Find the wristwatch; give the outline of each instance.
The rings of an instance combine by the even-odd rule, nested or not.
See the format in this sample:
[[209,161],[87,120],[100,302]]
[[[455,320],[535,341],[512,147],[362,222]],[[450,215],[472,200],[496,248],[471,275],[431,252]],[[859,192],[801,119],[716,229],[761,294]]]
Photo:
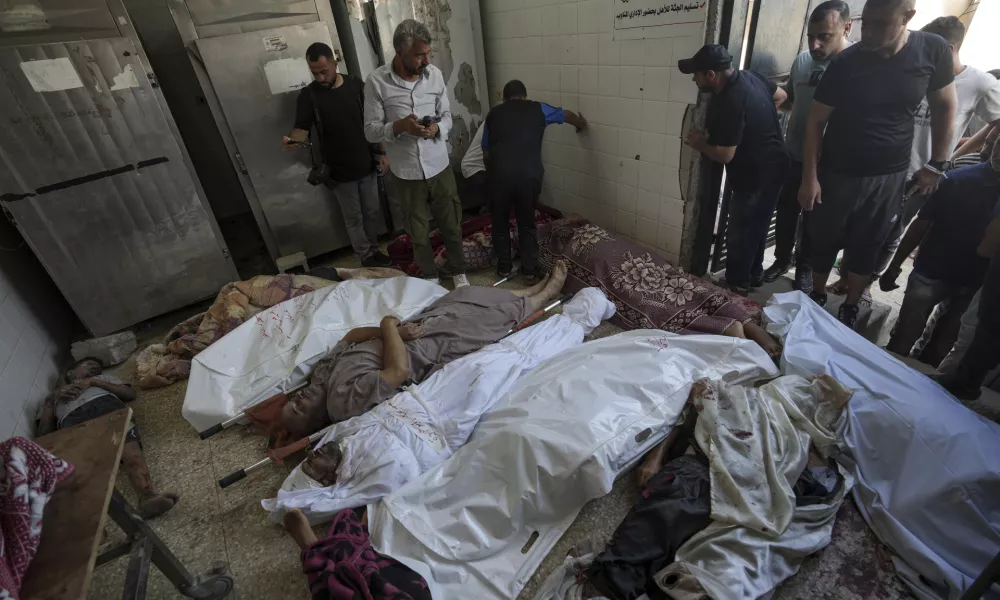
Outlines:
[[929,170],[937,174],[942,175],[946,172],[952,168],[952,162],[949,160],[939,161],[931,160],[924,166]]

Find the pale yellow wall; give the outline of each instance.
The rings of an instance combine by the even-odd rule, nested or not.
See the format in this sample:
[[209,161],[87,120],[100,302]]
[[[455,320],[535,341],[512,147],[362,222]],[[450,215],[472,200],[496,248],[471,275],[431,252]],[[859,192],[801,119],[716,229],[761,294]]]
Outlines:
[[968,10],[971,3],[970,0],[917,0],[916,5],[917,13],[910,25],[910,29],[918,29],[935,18],[942,16],[957,16],[961,17]]

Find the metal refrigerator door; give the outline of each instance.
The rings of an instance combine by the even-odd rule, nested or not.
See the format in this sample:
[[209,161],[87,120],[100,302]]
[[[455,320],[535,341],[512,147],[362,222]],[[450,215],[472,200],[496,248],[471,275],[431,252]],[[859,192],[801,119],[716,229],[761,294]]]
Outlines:
[[[314,42],[332,43],[326,23],[318,22],[197,40],[197,46],[238,147],[241,157],[282,256],[302,251],[309,257],[350,245],[340,211],[330,191],[323,186],[311,186],[306,179],[312,164],[308,149],[285,151],[280,144],[281,137],[291,131],[294,120],[298,90],[311,80],[311,74],[302,81],[293,82],[296,66],[304,73],[309,73],[304,56],[309,45]],[[272,84],[287,91],[272,94]]]
[[0,197],[26,239],[81,320],[95,335],[105,334],[216,294],[220,286],[238,277],[220,238],[216,236],[214,218],[205,208],[178,145],[171,132],[132,41],[126,37],[86,41],[0,48]]

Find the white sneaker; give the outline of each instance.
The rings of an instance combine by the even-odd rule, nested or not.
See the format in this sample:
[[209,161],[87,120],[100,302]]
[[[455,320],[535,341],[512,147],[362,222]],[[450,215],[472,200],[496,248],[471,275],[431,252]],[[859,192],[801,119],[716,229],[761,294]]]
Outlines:
[[470,284],[465,274],[460,274],[453,277],[454,288],[457,289],[464,287],[471,285]]

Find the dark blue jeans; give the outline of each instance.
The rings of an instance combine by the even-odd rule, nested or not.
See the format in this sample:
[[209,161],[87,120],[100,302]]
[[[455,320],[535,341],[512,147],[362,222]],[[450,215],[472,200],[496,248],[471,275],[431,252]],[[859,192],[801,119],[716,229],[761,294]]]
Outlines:
[[725,276],[728,284],[737,287],[748,288],[753,280],[759,280],[763,273],[763,262],[766,240],[769,226],[783,186],[783,179],[777,178],[751,190],[734,190],[730,203],[727,233],[727,263]]

